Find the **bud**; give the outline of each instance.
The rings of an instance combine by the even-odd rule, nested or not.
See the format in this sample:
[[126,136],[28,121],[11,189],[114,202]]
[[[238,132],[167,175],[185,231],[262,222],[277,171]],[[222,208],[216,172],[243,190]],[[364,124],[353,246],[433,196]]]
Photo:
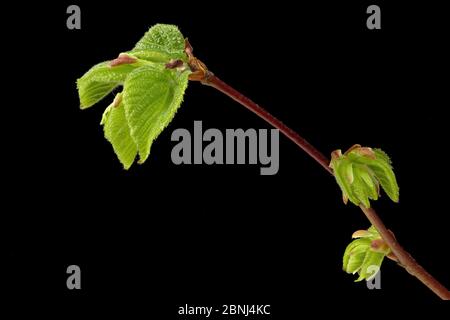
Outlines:
[[127,53],[120,53],[118,57],[118,58],[115,59],[110,61],[109,64],[110,67],[113,67],[125,64],[132,64],[138,61],[138,59],[131,55]]
[[336,180],[342,191],[344,204],[349,200],[356,205],[363,205],[367,208],[370,208],[370,200],[377,200],[380,194],[380,186],[394,203],[399,201],[399,188],[392,168],[390,158],[381,150],[355,145],[342,155],[341,149],[333,151],[330,166],[333,170]]
[[377,274],[369,272],[372,270],[371,266],[381,267],[384,257],[391,254],[391,250],[383,240],[374,227],[373,226],[366,230],[358,230],[351,236],[358,239],[352,241],[347,247],[344,253],[343,260],[343,269],[345,272],[354,274],[358,272],[359,276],[356,281],[366,280],[370,280]]

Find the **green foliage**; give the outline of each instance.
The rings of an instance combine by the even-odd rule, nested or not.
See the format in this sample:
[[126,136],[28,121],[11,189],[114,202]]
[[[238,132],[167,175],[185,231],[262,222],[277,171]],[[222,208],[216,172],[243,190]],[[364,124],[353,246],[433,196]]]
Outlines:
[[351,242],[347,247],[344,253],[343,262],[343,269],[348,273],[354,274],[360,270],[365,257],[367,251],[370,247],[370,239],[358,239]]
[[147,158],[150,152],[150,148],[153,141],[168,124],[172,119],[176,111],[180,105],[188,82],[188,73],[186,72],[179,74],[167,69],[162,65],[155,64],[140,68],[132,72],[125,80],[123,101],[125,106],[126,115],[131,131],[131,135],[137,146],[140,158],[139,163],[143,163]]
[[370,200],[377,200],[380,192],[380,185],[392,201],[399,202],[399,189],[393,169],[389,157],[382,151],[356,145],[344,154],[339,150],[333,151],[330,166],[333,170],[337,182],[343,193],[343,199],[345,203],[349,200],[356,205],[362,205],[370,209]]
[[137,154],[137,147],[130,133],[130,129],[126,118],[124,105],[122,97],[122,93],[119,93],[112,104],[105,110],[101,123],[104,127],[105,138],[111,143],[115,152],[125,169],[128,169],[132,164]]
[[77,86],[79,94],[81,108],[84,109],[90,107],[102,99],[107,95],[115,88],[123,83],[128,74],[136,67],[134,65],[128,64],[112,67],[109,66],[109,62],[103,62],[94,66],[86,73],[82,77],[77,80]]
[[162,54],[166,54],[171,57],[175,59],[182,59],[186,60],[187,58],[184,52],[185,44],[184,38],[179,30],[176,26],[172,25],[157,24],[148,30],[144,36],[140,39],[133,49],[132,52],[138,51],[143,52],[158,52]]
[[[140,158],[139,163],[143,163],[148,157],[151,145],[165,127],[169,124],[180,105],[188,82],[190,71],[186,64],[187,56],[184,51],[184,38],[176,26],[159,24],[152,27],[135,46],[134,49],[125,54],[120,54],[117,59],[100,63],[91,68],[87,73],[77,80],[77,86],[82,110],[90,107],[102,99],[119,86],[123,85],[123,92],[118,94],[113,102],[104,112],[101,123],[104,127],[105,138],[111,143],[116,154],[126,170],[131,166],[138,154]],[[165,64],[175,59],[184,61],[183,66],[173,69],[167,69]]]
[[376,276],[376,271],[379,270],[383,261],[385,256],[389,255],[391,252],[388,246],[384,242],[376,230],[373,226],[366,230],[359,230],[353,234],[353,238],[357,238],[350,243],[345,250],[343,258],[343,269],[345,272],[353,274],[358,273],[359,277],[354,281],[369,280]]

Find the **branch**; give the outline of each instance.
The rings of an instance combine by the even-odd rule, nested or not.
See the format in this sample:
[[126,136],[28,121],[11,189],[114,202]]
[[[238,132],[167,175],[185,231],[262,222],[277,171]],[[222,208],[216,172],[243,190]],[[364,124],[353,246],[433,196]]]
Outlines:
[[366,208],[363,206],[359,206],[372,225],[374,225],[385,242],[390,248],[396,257],[399,263],[411,274],[420,280],[425,285],[443,300],[450,300],[450,292],[437,280],[420,265],[397,241],[393,234],[386,227],[381,219],[373,208]]
[[[205,65],[192,55],[192,49],[187,41],[187,52],[190,59],[190,66],[193,73],[189,80],[199,81],[203,84],[213,87],[239,103],[279,130],[315,160],[327,171],[333,175],[333,171],[329,166],[330,160],[302,137],[264,109],[242,94],[221,80],[208,70]],[[420,265],[415,260],[397,241],[393,235],[386,227],[374,209],[368,209],[361,205],[360,207],[363,212],[372,225],[377,229],[380,235],[396,257],[398,261],[407,271],[418,279],[438,296],[444,300],[450,300],[450,292],[437,280]]]
[[209,77],[207,82],[203,82],[203,84],[211,86],[227,95],[256,114],[274,127],[278,129],[287,137],[291,140],[323,167],[326,170],[331,174],[333,174],[332,170],[329,166],[330,161],[320,152],[306,140],[282,122],[273,116],[267,111],[236,90],[225,83],[216,76]]

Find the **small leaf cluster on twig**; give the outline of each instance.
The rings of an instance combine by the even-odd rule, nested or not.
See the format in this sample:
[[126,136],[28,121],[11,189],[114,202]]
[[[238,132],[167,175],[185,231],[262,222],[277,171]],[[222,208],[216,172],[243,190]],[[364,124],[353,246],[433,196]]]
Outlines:
[[[187,86],[190,70],[187,66],[188,58],[185,52],[185,42],[184,38],[176,26],[159,24],[152,27],[136,45],[132,50],[126,53],[121,53],[116,59],[98,64],[90,69],[87,73],[77,80],[77,85],[82,109],[90,107],[102,99],[119,86],[123,86],[123,92],[117,94],[113,102],[104,112],[101,123],[104,127],[105,138],[112,144],[114,150],[126,170],[133,164],[137,155],[139,155],[139,163],[143,163],[148,157],[152,143],[172,119],[182,101],[184,92]],[[178,64],[170,68],[166,65],[175,60]]]

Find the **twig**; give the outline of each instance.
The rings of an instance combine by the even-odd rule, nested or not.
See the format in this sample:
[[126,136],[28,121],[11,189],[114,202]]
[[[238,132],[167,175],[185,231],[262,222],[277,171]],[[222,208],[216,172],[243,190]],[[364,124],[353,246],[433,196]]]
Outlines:
[[[203,84],[213,87],[239,103],[279,130],[315,160],[327,171],[333,175],[333,170],[329,167],[330,160],[302,137],[264,109],[238,91],[221,80],[208,70],[204,64],[193,56],[190,44],[186,40],[186,52],[190,58],[189,65],[193,73],[189,80],[199,81]],[[415,260],[397,241],[393,235],[386,227],[376,212],[373,208],[366,208],[361,205],[360,207],[363,212],[372,225],[377,229],[380,235],[392,251],[393,254],[397,257],[398,261],[407,271],[418,279],[443,300],[450,300],[450,292],[437,280],[420,265]]]

